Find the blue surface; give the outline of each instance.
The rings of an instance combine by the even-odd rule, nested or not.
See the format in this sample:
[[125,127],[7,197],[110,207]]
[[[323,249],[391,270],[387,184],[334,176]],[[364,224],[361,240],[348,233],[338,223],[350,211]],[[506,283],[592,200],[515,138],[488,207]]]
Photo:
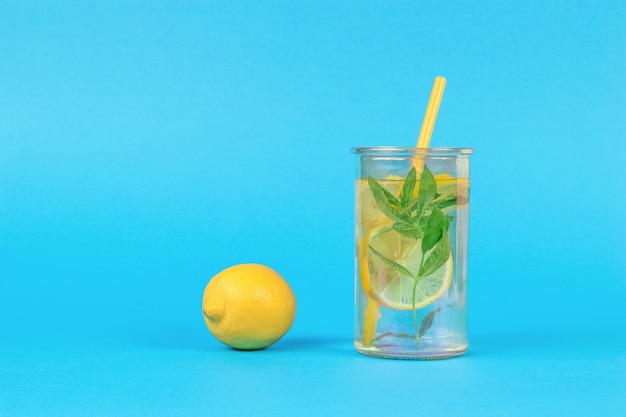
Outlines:
[[[0,10],[0,416],[101,415],[357,415],[410,414],[482,416],[626,415],[626,217],[623,213],[626,197],[626,5],[623,1],[529,2],[261,2],[34,2],[3,1]],[[352,348],[353,146],[414,145],[435,75],[446,76],[448,82],[431,145],[473,147],[470,241],[470,352],[459,359],[431,362],[386,361],[359,356]],[[199,301],[210,277],[231,264],[258,261],[277,269],[292,285],[299,303],[293,330],[269,350],[247,353],[232,351],[213,340],[203,324]]]

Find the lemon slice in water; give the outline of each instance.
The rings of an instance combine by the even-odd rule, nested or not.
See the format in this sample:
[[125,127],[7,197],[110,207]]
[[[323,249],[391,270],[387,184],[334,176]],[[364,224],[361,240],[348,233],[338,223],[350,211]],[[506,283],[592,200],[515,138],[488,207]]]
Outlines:
[[[404,267],[415,276],[418,272],[423,255],[421,249],[421,241],[405,237],[401,235],[387,225],[382,225],[372,229],[365,237],[367,244],[366,252],[367,266],[364,261],[360,268],[367,268],[366,273],[361,276],[363,286],[367,293],[376,299],[383,305],[389,308],[399,310],[406,310],[419,309],[429,305],[441,298],[447,292],[452,280],[453,270],[452,256],[439,268],[429,275],[420,277],[416,287],[414,277],[409,277],[390,266],[374,253],[373,249],[386,258]],[[412,296],[415,287],[415,297]]]

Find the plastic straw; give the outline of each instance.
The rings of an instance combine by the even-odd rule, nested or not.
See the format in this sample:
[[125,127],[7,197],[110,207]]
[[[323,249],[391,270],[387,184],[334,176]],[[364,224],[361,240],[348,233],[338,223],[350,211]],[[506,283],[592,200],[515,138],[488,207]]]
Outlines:
[[435,79],[421,129],[417,143],[417,148],[428,148],[434,127],[440,105],[443,95],[446,83],[446,79],[438,75]]
[[[419,136],[416,147],[419,148],[428,148],[432,134],[445,87],[446,83],[446,79],[438,75],[435,79]],[[362,341],[364,346],[372,346],[374,339],[378,320],[380,316],[380,307],[378,302],[374,298],[369,297],[365,315],[364,331]],[[412,162],[418,174],[422,171],[424,163],[424,157],[418,156],[413,158]],[[365,266],[361,266],[361,274],[368,274],[366,263]],[[365,278],[369,280],[369,275]],[[365,241],[360,244],[364,245]]]

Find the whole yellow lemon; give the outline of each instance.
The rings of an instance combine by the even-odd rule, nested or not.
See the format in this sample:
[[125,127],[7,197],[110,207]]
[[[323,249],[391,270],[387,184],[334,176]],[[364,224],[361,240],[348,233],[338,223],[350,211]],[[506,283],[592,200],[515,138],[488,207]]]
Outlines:
[[257,264],[240,264],[225,269],[211,278],[204,291],[202,307],[205,322],[209,330],[219,341],[236,349],[247,350],[262,349],[278,341],[290,328],[295,318],[296,300],[291,287],[278,273],[268,266]]

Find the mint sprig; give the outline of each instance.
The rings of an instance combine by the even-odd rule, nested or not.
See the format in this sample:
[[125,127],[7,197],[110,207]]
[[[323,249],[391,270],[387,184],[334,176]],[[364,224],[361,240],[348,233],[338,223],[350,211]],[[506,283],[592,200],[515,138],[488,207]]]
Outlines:
[[[443,209],[456,205],[456,193],[448,195],[443,198],[437,192],[437,184],[434,176],[428,167],[424,166],[419,181],[419,188],[414,198],[417,181],[417,173],[413,166],[406,177],[400,194],[396,196],[382,186],[372,177],[368,176],[368,184],[374,198],[381,212],[393,222],[392,229],[404,237],[416,240],[421,239],[422,258],[418,271],[412,272],[402,265],[386,257],[371,246],[368,246],[370,251],[383,262],[401,274],[413,279],[413,289],[412,300],[414,308],[418,281],[423,277],[430,275],[446,263],[451,254],[448,233],[449,226],[453,218],[443,213]],[[440,308],[434,310],[422,320],[422,324],[418,331],[416,309],[413,308],[416,333],[416,338],[419,344],[422,336],[430,327],[435,316]]]
[[[449,206],[455,194],[446,196],[445,200],[437,200],[437,186],[434,176],[428,167],[424,166],[419,183],[419,189],[416,197],[413,197],[417,183],[416,172],[414,167],[408,173],[399,196],[395,196],[381,185],[372,177],[368,176],[368,184],[374,198],[381,212],[393,222],[392,229],[403,236],[415,240],[422,239],[422,253],[424,254],[439,244],[444,246],[438,252],[449,248],[449,241],[443,242],[443,235],[447,235],[447,231],[452,218],[443,213],[441,209]],[[439,268],[448,259],[444,259]],[[435,251],[428,256],[434,255]]]

